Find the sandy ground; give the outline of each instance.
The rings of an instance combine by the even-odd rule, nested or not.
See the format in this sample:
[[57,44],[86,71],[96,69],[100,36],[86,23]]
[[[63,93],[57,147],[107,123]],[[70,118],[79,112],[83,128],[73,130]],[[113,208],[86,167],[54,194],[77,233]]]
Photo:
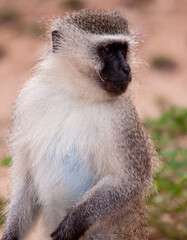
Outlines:
[[[104,1],[94,0],[88,1],[84,1],[86,7],[110,9],[114,9],[122,11],[128,18],[130,23],[138,29],[140,37],[145,41],[140,45],[139,56],[148,64],[143,64],[134,80],[138,83],[135,100],[138,111],[142,118],[153,117],[157,117],[167,106],[174,105],[182,107],[187,107],[187,32],[186,24],[187,20],[187,0],[174,0],[126,1],[118,0]],[[0,61],[0,88],[1,92],[0,97],[0,158],[8,155],[7,147],[5,143],[9,130],[12,108],[15,99],[21,87],[31,74],[31,69],[36,63],[42,52],[42,47],[45,42],[44,38],[33,36],[18,32],[14,26],[0,24],[0,29],[1,33],[0,42],[6,49],[6,55]],[[21,14],[21,23],[26,22],[36,22],[43,16],[63,15],[65,8],[59,8],[59,1],[50,1],[36,0],[30,1],[18,0],[14,3],[10,0],[1,0],[0,5],[0,9],[8,6],[15,7]],[[148,65],[153,57],[162,55],[169,57],[176,62],[176,68],[171,71],[161,71],[153,69]],[[7,174],[8,170],[6,167],[0,167],[0,197],[6,198],[8,195],[8,178]],[[137,2],[133,6],[132,2]]]

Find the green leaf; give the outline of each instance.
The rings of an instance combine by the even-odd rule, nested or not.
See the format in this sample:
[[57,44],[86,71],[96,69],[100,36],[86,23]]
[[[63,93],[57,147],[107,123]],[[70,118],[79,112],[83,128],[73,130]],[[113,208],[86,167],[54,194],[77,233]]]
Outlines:
[[11,162],[11,157],[6,157],[2,159],[1,162],[1,166],[9,166]]

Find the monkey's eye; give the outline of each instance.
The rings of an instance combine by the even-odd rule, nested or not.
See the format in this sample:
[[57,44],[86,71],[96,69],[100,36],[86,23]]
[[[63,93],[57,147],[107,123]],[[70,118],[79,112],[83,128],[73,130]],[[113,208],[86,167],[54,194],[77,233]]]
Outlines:
[[108,54],[111,52],[109,47],[105,47],[104,50],[105,53]]
[[121,55],[122,54],[126,59],[127,51],[127,46],[126,45],[120,48]]
[[127,52],[126,51],[124,48],[121,48],[120,51],[123,55]]
[[108,55],[111,53],[111,49],[108,47],[103,47],[101,50],[103,55],[107,56]]

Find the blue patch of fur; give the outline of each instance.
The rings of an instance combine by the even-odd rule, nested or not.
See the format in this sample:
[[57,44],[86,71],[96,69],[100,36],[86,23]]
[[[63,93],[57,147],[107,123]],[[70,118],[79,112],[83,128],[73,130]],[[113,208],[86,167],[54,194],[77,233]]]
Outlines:
[[94,183],[94,179],[90,171],[89,167],[84,164],[83,164],[78,153],[75,149],[74,149],[62,155],[63,167],[63,173],[62,171],[63,176],[63,180],[65,184],[67,187],[69,194],[74,201],[79,201],[84,193],[92,187]]

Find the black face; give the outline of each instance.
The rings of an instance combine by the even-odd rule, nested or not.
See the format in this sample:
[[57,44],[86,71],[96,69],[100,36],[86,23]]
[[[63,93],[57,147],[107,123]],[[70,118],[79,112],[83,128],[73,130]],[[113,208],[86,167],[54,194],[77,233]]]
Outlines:
[[104,46],[100,46],[98,50],[99,51],[99,55],[104,63],[104,67],[103,68],[100,72],[100,79],[102,87],[111,94],[118,95],[122,94],[126,90],[128,85],[131,80],[131,70],[129,66],[126,61],[128,47],[126,43],[116,43],[116,42]]

